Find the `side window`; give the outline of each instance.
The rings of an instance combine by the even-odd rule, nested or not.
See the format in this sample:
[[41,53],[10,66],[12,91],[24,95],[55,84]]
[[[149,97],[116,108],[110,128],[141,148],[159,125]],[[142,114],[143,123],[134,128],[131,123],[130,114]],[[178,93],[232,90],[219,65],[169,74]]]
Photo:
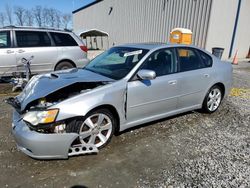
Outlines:
[[73,37],[68,34],[62,33],[58,33],[52,32],[50,33],[57,47],[58,46],[78,46],[77,42],[73,39]]
[[10,32],[11,31],[1,31],[0,34],[0,48],[7,48],[11,47]]
[[51,46],[51,42],[47,33],[46,32],[32,31],[16,31],[16,36],[17,46],[20,47],[44,47]]
[[199,55],[200,53],[201,60],[202,60],[205,67],[211,67],[212,65],[212,58],[210,56],[203,52],[202,51],[198,51]]
[[142,66],[141,69],[146,69],[153,70],[156,72],[156,76],[160,76],[167,75],[172,73],[177,72],[177,68],[175,62],[175,57],[174,50],[170,49],[162,49],[152,53],[145,61]]
[[179,71],[181,72],[205,68],[212,65],[212,60],[204,53],[195,49],[191,48],[177,48],[177,53],[179,61]]

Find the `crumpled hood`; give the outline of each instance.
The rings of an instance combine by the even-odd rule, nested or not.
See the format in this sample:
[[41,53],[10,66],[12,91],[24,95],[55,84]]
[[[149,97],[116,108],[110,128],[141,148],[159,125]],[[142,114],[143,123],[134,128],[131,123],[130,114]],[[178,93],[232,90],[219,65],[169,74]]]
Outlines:
[[33,76],[32,78],[26,86],[24,90],[17,96],[17,100],[18,100],[21,106],[21,111],[23,111],[29,103],[40,98],[42,98],[60,89],[75,83],[80,82],[105,82],[114,81],[114,80],[87,70],[81,69],[70,69],[68,70],[59,71],[55,72],[41,75]]

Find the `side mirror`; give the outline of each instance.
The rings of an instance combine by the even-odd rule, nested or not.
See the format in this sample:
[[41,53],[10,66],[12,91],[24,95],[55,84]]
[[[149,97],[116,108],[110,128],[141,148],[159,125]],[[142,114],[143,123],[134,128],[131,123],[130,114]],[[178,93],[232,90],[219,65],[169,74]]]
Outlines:
[[156,74],[155,71],[151,70],[143,69],[139,71],[138,71],[137,75],[140,79],[145,80],[152,80],[156,78]]

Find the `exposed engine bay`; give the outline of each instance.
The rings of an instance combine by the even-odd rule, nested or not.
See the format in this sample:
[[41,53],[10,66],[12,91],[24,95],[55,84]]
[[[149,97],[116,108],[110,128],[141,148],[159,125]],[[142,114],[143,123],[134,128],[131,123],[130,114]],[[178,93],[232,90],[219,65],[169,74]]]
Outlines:
[[[7,103],[14,107],[21,115],[30,111],[40,110],[44,110],[51,106],[52,106],[65,100],[80,94],[85,93],[95,88],[99,87],[108,83],[109,82],[88,82],[84,83],[78,82],[60,89],[44,97],[31,102],[27,105],[24,111],[21,111],[19,101],[15,98],[11,97],[5,100],[6,102]],[[66,129],[67,123],[71,121],[71,119],[66,119],[66,120],[49,124],[43,124],[35,126],[32,126],[34,125],[28,123],[28,126],[33,130],[43,133],[66,133]]]
[[20,107],[20,103],[16,97],[12,97],[5,99],[5,102],[9,104],[13,107],[21,114],[22,114],[30,110],[37,109],[45,109],[60,102],[64,100],[80,94],[85,93],[93,89],[101,86],[107,84],[106,82],[92,82],[82,83],[78,82],[60,89],[46,96],[39,99],[33,101],[29,103],[23,111],[21,111]]
[[54,92],[50,94],[45,97],[39,99],[32,102],[27,105],[25,110],[27,111],[38,108],[41,109],[49,107],[60,102],[64,100],[80,94],[85,93],[93,89],[101,86],[106,84],[108,83],[102,82],[91,82],[81,83],[79,82],[65,87]]

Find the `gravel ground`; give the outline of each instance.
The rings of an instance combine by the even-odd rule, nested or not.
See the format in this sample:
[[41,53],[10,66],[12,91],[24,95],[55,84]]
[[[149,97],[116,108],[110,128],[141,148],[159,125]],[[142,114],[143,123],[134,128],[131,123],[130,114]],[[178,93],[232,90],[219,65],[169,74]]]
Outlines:
[[[166,185],[171,185],[174,187],[237,187],[250,187],[250,144],[249,121],[249,111],[247,116],[241,116],[240,113],[235,110],[235,106],[227,103],[219,113],[212,117],[205,117],[203,114],[196,126],[191,128],[184,133],[180,133],[176,132],[170,142],[175,146],[176,154],[183,152],[184,147],[187,154],[186,158],[181,157],[179,161],[173,165],[173,168],[169,169],[163,169],[159,177],[153,181],[148,177],[140,182],[139,183],[140,187],[163,187]],[[248,111],[250,106],[248,101]],[[233,103],[230,98],[229,102]]]
[[[39,161],[29,158],[17,150],[10,131],[11,109],[5,104],[0,101],[0,187],[70,187],[77,185],[92,187],[204,187],[250,187],[250,91],[248,89],[245,95],[227,97],[220,108],[216,113],[209,115],[196,112],[185,113],[180,115],[144,125],[128,131],[124,132],[118,136],[114,137],[108,147],[101,150],[99,154],[73,157],[68,160]],[[238,66],[234,66],[234,81],[233,86],[237,88],[250,89],[250,63],[242,62]]]

